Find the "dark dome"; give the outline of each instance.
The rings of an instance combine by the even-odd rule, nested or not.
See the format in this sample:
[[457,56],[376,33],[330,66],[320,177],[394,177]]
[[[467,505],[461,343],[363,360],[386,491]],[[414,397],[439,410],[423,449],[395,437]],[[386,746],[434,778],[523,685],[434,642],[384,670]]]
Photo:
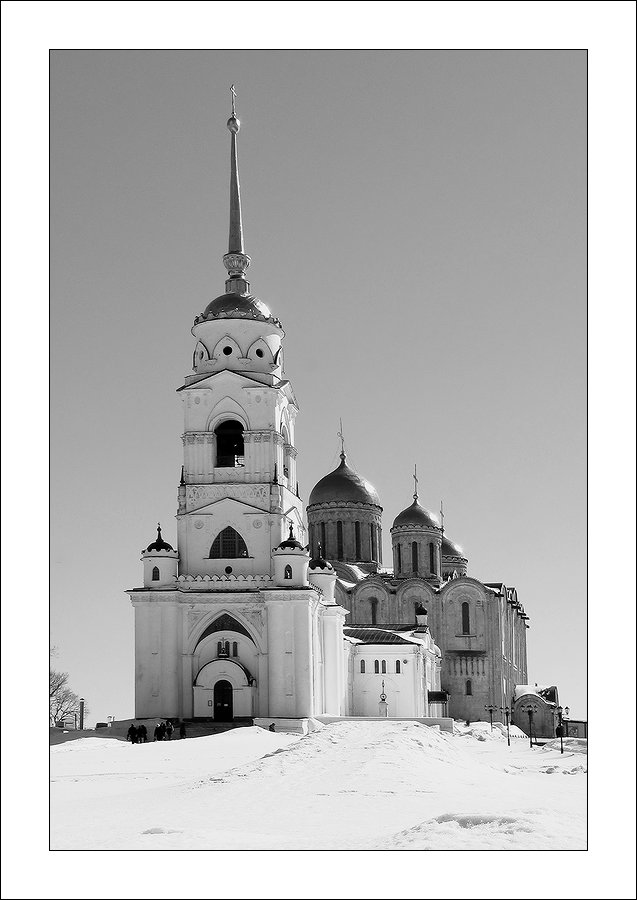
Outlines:
[[261,320],[268,320],[273,318],[269,309],[262,301],[255,296],[248,293],[236,293],[232,292],[221,295],[210,302],[199,320],[207,320],[213,318],[245,318]]
[[319,541],[317,555],[310,560],[309,565],[309,570],[314,570],[319,569],[323,570],[334,571],[332,565],[328,561],[323,558],[321,544]]
[[414,526],[432,528],[440,528],[439,520],[432,513],[421,506],[416,499],[410,507],[401,512],[395,519],[392,527],[405,526],[413,525]]
[[347,466],[344,452],[341,456],[341,462],[338,468],[321,479],[314,487],[309,497],[308,506],[321,503],[337,502],[352,502],[380,506],[380,500],[374,487],[364,478]]
[[161,530],[160,524],[157,528],[157,539],[147,546],[147,551],[160,551],[164,550],[169,551],[173,551],[173,547],[162,539]]
[[456,544],[451,541],[445,536],[442,541],[442,556],[450,556],[465,559],[464,551]]
[[300,542],[295,539],[293,533],[293,527],[294,526],[290,525],[289,530],[289,534],[288,538],[279,545],[278,549],[304,549]]

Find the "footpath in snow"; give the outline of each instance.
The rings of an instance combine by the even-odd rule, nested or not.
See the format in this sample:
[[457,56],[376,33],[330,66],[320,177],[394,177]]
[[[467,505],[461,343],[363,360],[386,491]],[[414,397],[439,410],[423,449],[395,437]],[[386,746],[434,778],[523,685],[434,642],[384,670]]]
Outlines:
[[558,741],[532,750],[524,740],[513,740],[510,749],[502,732],[479,723],[456,735],[445,734],[418,723],[389,721],[332,723],[304,737],[265,731],[254,726],[208,737],[139,745],[109,739],[87,738],[52,747],[52,849],[512,849],[584,849],[586,845],[586,742],[569,739],[561,756]]

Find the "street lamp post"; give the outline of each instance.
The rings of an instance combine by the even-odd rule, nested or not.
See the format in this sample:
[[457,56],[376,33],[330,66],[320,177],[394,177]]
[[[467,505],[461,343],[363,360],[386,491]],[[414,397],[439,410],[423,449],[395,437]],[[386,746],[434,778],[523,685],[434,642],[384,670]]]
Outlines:
[[506,721],[507,733],[507,743],[510,748],[510,720],[512,717],[512,710],[507,706],[504,707],[500,707],[500,710],[504,713]]
[[560,751],[562,755],[564,751],[563,745],[564,725],[564,714],[567,718],[570,712],[569,706],[564,709],[559,705],[556,710],[558,718],[558,729],[560,740]]
[[530,705],[524,706],[524,711],[526,711],[528,715],[529,721],[529,731],[530,747],[533,748],[532,729],[533,721],[534,707]]
[[489,713],[490,719],[490,728],[492,732],[493,726],[493,715],[494,711],[498,708],[491,704],[487,705],[485,705],[485,710]]
[[84,706],[85,702],[82,696],[79,701],[79,729],[83,731],[84,725]]

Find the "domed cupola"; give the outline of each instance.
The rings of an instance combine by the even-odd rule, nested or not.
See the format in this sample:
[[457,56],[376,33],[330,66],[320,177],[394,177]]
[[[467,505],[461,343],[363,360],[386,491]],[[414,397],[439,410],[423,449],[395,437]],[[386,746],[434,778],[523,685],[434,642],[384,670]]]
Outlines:
[[228,276],[225,285],[225,293],[217,297],[208,304],[203,313],[195,318],[192,332],[197,340],[193,358],[193,368],[197,376],[225,370],[248,374],[256,380],[270,385],[282,377],[281,341],[284,335],[280,320],[272,315],[269,308],[251,292],[245,275],[252,259],[245,253],[237,155],[237,137],[241,124],[235,114],[234,93],[232,114],[227,124],[231,139],[230,219],[228,252],[222,257]]
[[337,576],[334,568],[328,561],[323,558],[321,544],[319,541],[316,555],[309,561],[308,578],[309,582],[320,589],[323,594],[324,603],[335,603],[334,591]]
[[340,456],[341,461],[338,467],[319,481],[311,491],[307,508],[311,548],[316,558],[319,542],[327,558],[355,564],[364,563],[375,572],[382,561],[381,531],[382,523],[382,510],[379,497],[375,489],[368,481],[349,466],[343,444]]
[[157,538],[142,551],[142,559],[144,570],[144,587],[155,588],[161,588],[174,585],[178,572],[178,566],[179,554],[170,544],[163,540],[160,523],[157,527]]
[[442,541],[442,573],[443,577],[450,577],[465,576],[467,572],[468,561],[461,547],[450,540],[447,536],[443,536]]
[[308,583],[307,573],[310,560],[308,549],[295,539],[292,525],[290,524],[288,538],[280,543],[272,552],[272,556],[274,564],[274,584],[278,587],[292,588],[307,587]]
[[394,574],[400,578],[420,577],[440,581],[441,575],[441,557],[442,527],[437,517],[419,504],[417,486],[418,482],[416,468],[414,467],[414,486],[413,503],[396,516],[391,529],[394,566]]

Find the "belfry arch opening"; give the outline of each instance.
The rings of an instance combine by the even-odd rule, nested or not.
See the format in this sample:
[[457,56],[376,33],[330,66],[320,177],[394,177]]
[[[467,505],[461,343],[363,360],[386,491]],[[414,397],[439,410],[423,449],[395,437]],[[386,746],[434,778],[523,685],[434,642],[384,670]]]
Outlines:
[[216,467],[235,467],[244,466],[244,429],[242,424],[236,420],[227,420],[217,425],[214,431],[216,438]]
[[213,542],[210,552],[209,558],[214,559],[230,559],[247,558],[249,554],[246,543],[240,534],[232,527],[228,526],[219,533]]

